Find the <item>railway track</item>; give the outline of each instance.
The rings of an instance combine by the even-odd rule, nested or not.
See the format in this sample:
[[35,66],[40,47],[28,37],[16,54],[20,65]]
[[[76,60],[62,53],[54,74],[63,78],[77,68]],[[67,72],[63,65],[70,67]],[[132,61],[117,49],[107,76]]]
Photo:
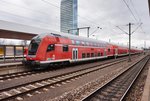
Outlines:
[[102,86],[94,91],[85,96],[82,100],[83,101],[122,101],[131,87],[134,82],[142,70],[144,68],[146,64],[149,60],[150,56],[148,56],[146,57],[129,68],[123,72],[121,73],[117,76],[113,78],[108,82],[107,82]]
[[26,71],[24,72],[12,73],[10,74],[0,75],[0,82],[5,82],[3,81],[9,80],[16,79],[23,76],[26,76],[38,73],[34,71]]
[[122,62],[126,60],[127,59],[122,59],[124,60],[121,60],[106,64],[105,62],[105,65],[98,67],[97,66],[84,69],[75,71],[73,72],[71,72],[59,75],[52,77],[50,77],[36,81],[32,82],[30,82],[20,85],[14,86],[9,88],[1,89],[0,92],[0,100],[7,100],[14,99],[21,100],[25,97],[27,96],[29,97],[34,96],[31,94],[39,94],[41,93],[40,90],[45,90],[45,91],[49,89],[47,88],[54,88],[56,86],[60,86],[60,84],[65,84],[69,82],[73,81],[80,78],[81,77],[85,75],[89,75],[87,74],[100,70],[109,66],[117,64]]
[[[50,72],[53,72],[49,70],[49,71],[25,71],[25,72],[12,73],[12,74],[0,75],[0,82],[3,82],[8,80],[13,80],[13,79],[16,79],[21,77],[30,76],[30,75],[36,75],[36,74],[38,75],[43,73],[48,73],[48,72],[50,73]],[[105,61],[95,65],[95,66],[100,66],[100,65],[103,65],[108,63],[116,62],[116,60],[112,60],[112,61]],[[94,65],[91,66],[88,66],[88,68],[90,68],[93,67]],[[87,67],[86,65],[88,64],[84,64],[83,66]],[[121,59],[121,60],[125,60],[125,59]],[[119,60],[120,61],[120,60]],[[93,64],[93,63],[92,63]]]
[[[44,73],[42,74],[47,73],[54,72],[50,70],[48,71],[30,71],[20,72],[8,74],[2,75],[0,75],[0,82],[4,82],[8,80],[18,79],[19,78],[28,76],[33,75],[38,75]],[[100,66],[106,64],[107,64],[118,61],[122,60],[126,60],[128,58],[126,57],[122,58],[119,58],[115,60],[113,59],[114,60],[109,60],[103,61],[99,63],[99,62],[90,63],[89,65],[85,64],[81,65],[82,67],[86,67],[87,69],[92,67],[95,66]],[[134,56],[131,58],[135,58],[138,56]]]

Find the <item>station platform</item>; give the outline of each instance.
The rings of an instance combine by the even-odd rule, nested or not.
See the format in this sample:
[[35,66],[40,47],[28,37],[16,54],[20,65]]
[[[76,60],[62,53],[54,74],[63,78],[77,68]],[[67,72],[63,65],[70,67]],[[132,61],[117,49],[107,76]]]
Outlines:
[[149,65],[149,69],[148,73],[145,84],[144,89],[144,90],[141,101],[150,101],[150,67]]
[[22,55],[20,56],[15,56],[17,57],[11,56],[5,56],[5,58],[1,56],[0,57],[0,66],[1,68],[1,64],[8,64],[9,66],[9,62],[12,66],[11,62],[12,63],[16,63],[20,62],[26,58],[22,56]]
[[14,62],[12,63],[4,63],[0,64],[0,69],[2,67],[6,67],[15,66],[22,65],[22,62]]
[[6,63],[0,64],[0,75],[4,75],[8,74],[22,72],[31,70],[30,69],[25,67],[22,63],[23,62],[14,62],[12,63]]

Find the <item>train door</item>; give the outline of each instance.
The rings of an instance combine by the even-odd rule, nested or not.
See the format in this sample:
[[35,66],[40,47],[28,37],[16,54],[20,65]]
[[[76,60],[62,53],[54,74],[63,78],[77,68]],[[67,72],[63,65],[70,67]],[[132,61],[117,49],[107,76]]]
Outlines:
[[78,58],[78,48],[73,48],[72,51],[72,58],[73,60],[77,60]]
[[116,57],[118,54],[118,50],[119,49],[115,48],[115,53]]
[[108,50],[104,49],[104,56],[108,55],[106,53],[106,51]]

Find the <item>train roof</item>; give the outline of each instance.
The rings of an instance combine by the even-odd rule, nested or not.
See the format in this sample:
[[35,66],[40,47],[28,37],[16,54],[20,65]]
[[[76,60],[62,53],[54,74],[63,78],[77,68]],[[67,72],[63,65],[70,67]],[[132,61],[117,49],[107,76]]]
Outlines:
[[[128,46],[123,45],[119,45],[112,43],[107,42],[99,40],[91,39],[93,38],[88,38],[84,37],[71,34],[59,32],[54,31],[50,31],[52,32],[42,33],[33,38],[40,37],[38,38],[43,38],[47,36],[61,37],[68,38],[72,40],[82,41],[80,42],[84,41],[82,42],[87,42],[99,44],[102,44],[106,46],[109,45],[113,45],[125,48],[128,48]],[[137,48],[130,47],[133,49],[137,50]]]
[[104,41],[99,40],[95,40],[93,39],[80,36],[70,34],[66,33],[54,32],[50,33],[44,33],[40,34],[34,38],[38,37],[43,38],[47,36],[51,36],[60,37],[68,38],[72,40],[82,41],[86,42],[90,42],[94,43],[101,44],[109,45],[109,43]]

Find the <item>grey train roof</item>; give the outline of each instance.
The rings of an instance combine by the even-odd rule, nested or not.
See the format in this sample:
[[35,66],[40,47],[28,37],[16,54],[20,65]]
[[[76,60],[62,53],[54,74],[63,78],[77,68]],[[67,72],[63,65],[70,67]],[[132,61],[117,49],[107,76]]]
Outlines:
[[[80,36],[70,34],[66,33],[59,32],[53,31],[50,32],[52,33],[44,33],[37,35],[41,37],[41,38],[47,36],[47,35],[52,36],[56,36],[69,38],[73,40],[81,41],[82,43],[82,41],[85,42],[89,42],[98,44],[102,44],[106,46],[109,45],[114,45],[125,48],[128,48],[128,46],[123,45],[119,45],[112,43],[107,42],[99,40],[95,40],[93,39]],[[132,48],[130,49],[138,49],[136,48],[130,47]],[[140,50],[139,48],[138,50]]]
[[82,41],[81,42],[83,41],[84,42],[89,42],[98,44],[109,45],[109,43],[104,41],[96,40],[84,37],[70,34],[65,33],[53,32],[51,33],[45,33],[37,35],[40,36],[42,38],[48,35],[51,36],[64,37],[68,38],[72,40]]

